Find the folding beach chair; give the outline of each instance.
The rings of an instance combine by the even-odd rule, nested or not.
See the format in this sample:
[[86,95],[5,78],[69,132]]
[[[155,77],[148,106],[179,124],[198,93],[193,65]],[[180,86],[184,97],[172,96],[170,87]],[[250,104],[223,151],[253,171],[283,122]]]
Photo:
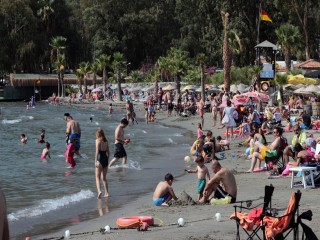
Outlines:
[[[254,237],[258,239],[263,240],[258,234],[261,227],[260,221],[267,215],[271,215],[272,208],[271,207],[271,200],[274,189],[272,185],[269,186],[265,186],[265,190],[264,201],[254,207],[244,207],[242,203],[248,203],[248,201],[240,201],[241,205],[234,205],[235,213],[230,216],[230,219],[235,219],[237,228],[236,235],[236,240],[240,240],[240,226],[248,236],[247,240],[252,240]],[[250,213],[242,213],[242,209],[250,210]],[[257,208],[262,205],[262,208]]]
[[291,197],[287,208],[284,215],[279,217],[269,216],[263,216],[261,223],[261,228],[263,231],[263,239],[271,240],[269,239],[278,240],[282,240],[287,238],[293,230],[293,239],[296,239],[297,235],[298,225],[296,220],[299,207],[299,203],[301,198],[301,193],[298,189],[298,191],[294,193],[293,192]]
[[287,139],[285,137],[281,136],[281,143],[279,147],[278,145],[277,151],[277,155],[272,157],[265,157],[265,162],[267,166],[267,169],[270,170],[269,164],[272,163],[272,165],[276,165],[278,169],[283,169],[285,168],[285,164],[284,160],[283,153],[284,150],[287,145]]
[[302,222],[302,219],[311,221],[312,219],[313,214],[311,210],[306,210],[308,211],[304,212],[298,216],[297,220],[297,224],[301,226],[302,228],[302,239],[300,240],[319,240],[317,236],[315,234],[312,229]]

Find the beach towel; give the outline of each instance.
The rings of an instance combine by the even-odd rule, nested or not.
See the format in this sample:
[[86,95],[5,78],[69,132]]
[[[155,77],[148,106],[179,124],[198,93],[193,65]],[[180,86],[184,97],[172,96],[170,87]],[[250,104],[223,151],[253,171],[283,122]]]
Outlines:
[[231,214],[230,219],[235,219],[236,216],[239,219],[240,223],[241,226],[245,229],[249,231],[253,231],[254,226],[260,224],[260,217],[262,213],[263,209],[261,208],[254,208],[251,212],[247,213],[241,213],[239,212]]
[[[295,193],[292,193],[288,206],[284,214],[286,216],[279,218],[275,218],[270,216],[266,216],[263,218],[263,222],[265,225],[265,231],[266,237],[268,240],[274,237],[280,233],[287,229],[294,214],[293,213],[295,207],[296,202]],[[293,214],[290,214],[288,213],[292,213]]]

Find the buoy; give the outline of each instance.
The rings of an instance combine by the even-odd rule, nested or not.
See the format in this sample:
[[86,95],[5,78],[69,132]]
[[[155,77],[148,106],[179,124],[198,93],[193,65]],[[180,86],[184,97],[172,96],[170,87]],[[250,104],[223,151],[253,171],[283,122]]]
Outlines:
[[111,229],[109,225],[106,225],[104,228],[105,233],[110,233]]
[[221,214],[220,213],[216,213],[215,215],[216,219],[216,221],[220,222],[221,220]]
[[69,237],[70,239],[70,232],[71,231],[67,230],[66,229],[64,237],[68,239]]
[[185,156],[184,161],[186,162],[184,163],[189,163],[191,159],[190,160],[190,156]]
[[118,218],[116,222],[118,227],[121,228],[138,228],[142,226],[142,223],[147,223],[149,226],[154,225],[154,219],[150,216],[128,216],[126,217]]
[[183,225],[184,227],[185,222],[183,218],[179,218],[178,221],[178,226],[182,227]]

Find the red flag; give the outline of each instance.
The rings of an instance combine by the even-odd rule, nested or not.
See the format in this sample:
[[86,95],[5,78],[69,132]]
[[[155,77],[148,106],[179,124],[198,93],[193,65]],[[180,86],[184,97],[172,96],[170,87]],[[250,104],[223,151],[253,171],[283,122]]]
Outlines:
[[268,14],[265,10],[261,10],[260,20],[261,19],[263,21],[267,21],[272,22],[272,21],[269,15]]

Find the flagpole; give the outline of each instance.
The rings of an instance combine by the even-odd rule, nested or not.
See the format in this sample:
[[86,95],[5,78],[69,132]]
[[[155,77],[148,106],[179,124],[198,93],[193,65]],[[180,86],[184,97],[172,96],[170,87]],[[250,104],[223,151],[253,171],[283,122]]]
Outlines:
[[[260,40],[259,37],[260,33],[260,29],[261,15],[261,2],[260,0],[259,7],[258,23],[257,26],[257,39],[256,44],[258,45]],[[256,62],[255,60],[256,65],[259,65],[260,64],[259,53],[259,48],[256,48]]]

